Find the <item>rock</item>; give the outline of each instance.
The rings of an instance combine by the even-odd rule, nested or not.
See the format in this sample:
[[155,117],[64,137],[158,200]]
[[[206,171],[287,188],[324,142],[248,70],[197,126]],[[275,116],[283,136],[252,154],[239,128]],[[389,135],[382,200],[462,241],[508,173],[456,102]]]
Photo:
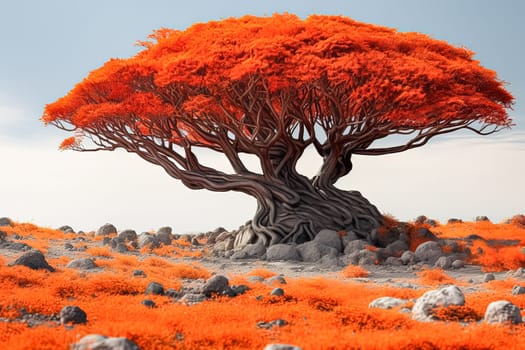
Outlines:
[[225,276],[219,275],[215,275],[208,279],[199,292],[208,297],[214,294],[221,294],[225,292],[229,287],[229,280]]
[[282,275],[277,275],[271,277],[266,280],[266,283],[270,285],[275,284],[287,284],[286,280],[285,279]]
[[248,286],[244,285],[239,285],[237,286],[231,286],[230,290],[231,289],[235,295],[235,296],[244,294],[250,289]]
[[396,240],[386,246],[385,251],[391,256],[396,257],[400,257],[404,252],[409,250],[409,248],[408,244],[404,241],[400,240]]
[[326,269],[337,269],[340,265],[338,256],[335,254],[327,254],[322,257],[318,262],[319,266]]
[[343,235],[342,233],[341,241],[344,248],[345,247],[351,242],[359,239],[358,235],[355,232],[351,231],[343,231]]
[[54,273],[55,269],[48,264],[44,256],[40,251],[36,250],[32,250],[26,253],[25,253],[13,262],[10,266],[19,265],[25,266],[35,270],[40,269],[44,269]]
[[83,269],[81,270],[93,269],[97,268],[97,266],[92,258],[81,258],[79,259],[75,259],[69,262],[66,266],[68,268]]
[[433,227],[437,227],[437,221],[433,219],[428,219],[425,221],[425,225],[426,224]]
[[150,295],[164,295],[164,288],[160,283],[154,282],[150,282],[146,288],[145,293],[143,294]]
[[281,260],[288,261],[300,261],[301,259],[296,247],[292,245],[286,244],[276,244],[269,247],[266,252],[266,260],[271,261],[277,261]]
[[283,296],[284,294],[284,290],[281,288],[274,288],[270,293],[271,296]]
[[423,227],[424,228],[419,228],[415,233],[413,238],[412,239],[419,242],[424,241],[436,241],[438,240],[437,236],[428,229]]
[[266,248],[262,242],[257,242],[259,243],[248,244],[246,245],[238,251],[234,253],[231,257],[231,259],[254,259],[261,258],[266,252]]
[[419,245],[414,252],[415,254],[416,261],[425,263],[429,265],[434,265],[437,260],[444,254],[440,246],[437,242],[432,241],[428,241]]
[[484,279],[483,280],[484,282],[488,282],[492,281],[496,279],[494,274],[492,273],[488,273],[484,275]]
[[395,266],[400,266],[404,265],[401,259],[396,257],[391,256],[386,259],[385,260],[383,263],[384,265]]
[[294,345],[289,344],[273,343],[265,346],[266,347],[262,350],[302,350],[302,348]]
[[324,229],[324,230],[319,231],[314,238],[313,241],[326,246],[334,248],[338,253],[342,251],[343,249],[341,238],[338,232],[333,230]]
[[264,278],[263,278],[259,276],[248,276],[246,279],[247,281],[251,283],[255,283],[264,282]]
[[416,261],[415,253],[411,251],[406,251],[401,255],[400,260],[403,265],[410,265],[415,263]]
[[154,308],[156,307],[156,303],[152,300],[148,299],[143,299],[145,300],[141,301],[141,304],[149,308]]
[[188,294],[184,294],[179,300],[179,301],[189,305],[200,303],[206,300],[206,296],[204,294],[196,293],[186,293]]
[[120,232],[117,237],[123,242],[131,242],[136,241],[138,237],[136,231],[129,229],[127,229]]
[[10,219],[6,217],[1,217],[0,220],[0,227],[3,226],[11,226],[12,224],[12,223],[11,219]]
[[122,242],[120,242],[116,245],[117,246],[111,249],[114,251],[120,253],[125,253],[129,251],[129,250],[126,244]]
[[288,324],[288,322],[282,319],[278,319],[268,322],[258,322],[257,324],[257,328],[266,329],[271,329],[274,327],[282,327]]
[[165,231],[162,231],[158,232],[154,235],[157,240],[160,243],[158,244],[169,245],[172,243],[172,234],[169,232]]
[[452,261],[451,267],[454,269],[459,269],[464,267],[465,265],[464,261],[459,259]]
[[138,246],[139,248],[143,248],[147,247],[151,249],[157,248],[160,246],[160,242],[156,236],[148,233],[144,232],[138,235]]
[[525,294],[525,287],[516,285],[517,286],[513,286],[512,291],[512,295],[520,295]]
[[64,244],[64,249],[71,251],[75,250],[74,246],[70,243],[68,242]]
[[86,323],[87,321],[87,314],[80,307],[76,306],[66,306],[60,310],[60,320],[61,324],[65,324],[69,323],[78,324]]
[[59,226],[58,230],[63,232],[66,233],[75,233],[75,232],[71,226],[67,225],[64,225],[60,227]]
[[485,222],[490,222],[489,218],[486,216],[476,216],[475,221],[476,222],[482,222],[487,221]]
[[453,224],[462,223],[464,222],[460,219],[456,218],[451,218],[449,219],[448,219],[447,223],[449,224]]
[[440,256],[436,262],[435,261],[434,267],[440,268],[446,270],[451,268],[452,266],[452,257],[448,256]]
[[237,233],[235,235],[233,246],[233,250],[238,250],[242,248],[248,244],[252,243],[253,241],[256,237],[253,231],[250,226],[246,226],[246,227],[242,229]]
[[424,224],[428,218],[424,215],[421,215],[417,217],[414,221],[414,223],[419,224]]
[[377,261],[377,257],[376,253],[367,249],[363,249],[359,251],[356,251],[352,254],[343,256],[341,260],[341,264],[345,266],[349,264],[356,265],[364,266],[369,265],[375,265],[376,261]]
[[132,275],[135,277],[146,277],[146,275],[144,271],[142,270],[134,270]]
[[407,303],[407,300],[398,298],[390,297],[380,297],[370,302],[369,307],[370,308],[391,309]]
[[458,287],[452,285],[452,286],[445,287],[438,290],[432,290],[427,292],[417,299],[412,310],[412,318],[416,320],[426,322],[435,320],[435,318],[432,314],[433,310],[438,307],[446,307],[450,305],[457,305],[461,306],[465,304],[465,299],[464,295]]
[[337,256],[340,251],[331,246],[325,245],[315,240],[311,241],[300,244],[296,247],[303,261],[308,262],[316,262],[320,260],[323,256],[328,255]]
[[486,310],[484,317],[484,322],[491,324],[505,323],[518,324],[522,323],[522,319],[521,315],[520,310],[517,306],[508,301],[501,300],[499,301],[495,301],[489,304]]
[[106,223],[97,230],[96,235],[97,236],[105,236],[118,233],[117,232],[117,230],[115,226],[109,223]]
[[156,232],[156,234],[166,234],[171,235],[173,232],[172,228],[168,226],[162,226],[164,227],[160,227]]
[[344,249],[344,254],[347,255],[360,251],[364,249],[368,246],[367,242],[363,240],[354,240],[347,244]]
[[4,241],[0,243],[0,247],[4,249],[8,249],[11,250],[24,252],[31,251],[33,248],[27,244],[26,243],[16,242]]
[[126,338],[120,337],[108,337],[96,334],[92,334],[83,337],[76,343],[71,345],[71,350],[140,350],[137,344],[130,340]]

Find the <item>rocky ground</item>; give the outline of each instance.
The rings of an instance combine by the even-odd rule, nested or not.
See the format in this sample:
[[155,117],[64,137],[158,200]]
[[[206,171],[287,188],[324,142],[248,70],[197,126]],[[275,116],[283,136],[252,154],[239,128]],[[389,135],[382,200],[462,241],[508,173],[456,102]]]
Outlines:
[[[152,309],[173,307],[167,301],[188,306],[205,305],[212,310],[219,296],[229,297],[222,303],[248,302],[263,303],[252,307],[263,307],[259,313],[273,313],[267,309],[284,304],[288,307],[289,318],[262,319],[254,314],[256,329],[272,330],[280,329],[279,334],[265,335],[265,349],[348,348],[342,339],[321,345],[313,339],[298,337],[300,318],[293,317],[295,307],[316,304],[315,310],[330,311],[334,319],[356,332],[354,320],[347,324],[340,315],[356,302],[360,317],[379,317],[374,310],[394,310],[402,319],[395,321],[406,325],[405,333],[416,332],[420,323],[431,322],[438,330],[443,321],[455,321],[462,326],[482,325],[472,331],[484,333],[486,325],[499,324],[508,327],[508,334],[515,334],[512,327],[522,327],[521,310],[525,308],[525,254],[521,250],[525,243],[525,221],[523,216],[517,216],[505,224],[496,225],[481,217],[474,223],[450,222],[444,226],[421,216],[413,223],[400,223],[390,218],[384,227],[366,241],[350,232],[321,231],[314,241],[291,245],[277,245],[267,248],[261,245],[248,243],[251,238],[239,233],[219,229],[197,235],[177,235],[167,226],[153,232],[137,234],[134,230],[119,230],[111,224],[102,225],[97,232],[77,232],[67,225],[55,230],[13,222],[7,218],[0,218],[0,255],[5,262],[0,279],[4,284],[25,294],[32,277],[21,279],[12,275],[11,271],[45,271],[38,278],[50,281],[42,286],[50,289],[49,313],[34,303],[12,305],[17,298],[0,298],[0,325],[4,324],[0,344],[15,344],[14,338],[8,335],[14,325],[23,325],[34,331],[45,326],[54,329],[82,330],[83,337],[75,342],[64,340],[63,348],[86,349],[148,349],[153,341],[133,332],[127,337],[97,327],[89,310],[95,294],[69,292],[62,295],[67,287],[56,287],[55,276],[63,274],[76,281],[77,277],[90,283],[109,271],[115,274],[105,280],[116,278],[107,288],[124,283],[127,289],[123,294],[136,296],[142,307]],[[199,344],[199,348],[259,348],[262,342],[230,339],[224,334],[217,339],[204,341],[181,326],[181,330],[169,346],[160,345],[156,348],[190,348]],[[456,334],[448,339],[429,337],[431,348],[453,348],[467,342],[470,348],[493,348],[497,342],[475,342]],[[357,327],[364,336],[351,341],[364,344],[360,348],[376,348],[374,343],[367,343],[366,331],[387,331],[379,324],[390,324],[380,316],[381,322],[369,320],[370,325]],[[397,340],[400,332],[391,329],[392,348],[405,344],[420,345]],[[366,294],[353,299],[340,296],[341,288],[350,288],[343,293],[350,294],[358,290]],[[319,290],[304,294],[305,285],[316,284]],[[335,287],[323,290],[327,280]],[[280,340],[293,340],[287,345],[280,344]],[[316,324],[327,336],[331,332]],[[116,293],[108,292],[108,301]],[[178,268],[177,277],[170,269]],[[509,340],[508,348],[517,344]],[[224,345],[232,340],[234,345]]]

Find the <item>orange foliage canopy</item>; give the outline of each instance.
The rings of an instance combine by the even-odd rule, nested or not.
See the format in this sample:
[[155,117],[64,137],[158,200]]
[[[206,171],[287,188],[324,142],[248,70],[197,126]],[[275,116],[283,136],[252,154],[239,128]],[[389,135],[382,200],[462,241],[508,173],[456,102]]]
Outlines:
[[[351,144],[352,154],[380,154],[400,151],[427,143],[426,131],[409,146],[369,149],[373,140],[395,133],[405,133],[433,128],[437,130],[432,135],[471,126],[474,121],[497,126],[509,126],[511,122],[506,111],[513,101],[494,71],[483,68],[468,49],[457,48],[419,33],[402,33],[392,29],[358,22],[345,17],[313,15],[304,20],[290,13],[268,17],[248,16],[192,25],[184,31],[161,29],[150,35],[151,41],[141,42],[145,49],[129,59],[113,59],[93,72],[65,96],[46,106],[42,121],[79,132],[75,139],[67,139],[61,147],[80,149],[79,138],[88,134],[99,148],[131,147],[133,140],[150,137],[178,145],[200,145],[224,151],[226,141],[235,151],[255,153],[248,145],[262,147],[276,141],[271,136],[315,143],[319,132],[314,126],[320,125],[325,133],[335,130],[339,136],[328,141]],[[129,139],[116,141],[104,133],[125,133]]]

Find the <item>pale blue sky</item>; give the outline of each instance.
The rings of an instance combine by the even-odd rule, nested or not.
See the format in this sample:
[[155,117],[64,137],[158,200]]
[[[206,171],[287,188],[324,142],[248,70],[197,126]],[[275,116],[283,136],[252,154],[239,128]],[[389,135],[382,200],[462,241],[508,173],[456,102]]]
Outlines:
[[[342,182],[342,186],[360,190],[383,210],[403,219],[410,219],[422,213],[441,219],[453,216],[471,219],[476,215],[488,215],[497,220],[525,210],[525,191],[520,183],[524,167],[525,117],[525,69],[522,63],[525,52],[523,15],[525,11],[525,2],[518,0],[438,0],[284,1],[252,0],[224,1],[52,0],[0,1],[0,215],[51,226],[69,223],[81,229],[92,229],[107,221],[142,230],[169,224],[179,231],[207,230],[220,225],[232,228],[250,218],[256,206],[251,198],[236,194],[221,194],[188,190],[153,166],[123,153],[89,155],[56,151],[56,146],[65,135],[54,128],[45,128],[38,120],[44,105],[65,94],[90,71],[112,57],[127,57],[137,52],[134,42],[145,38],[152,30],[164,27],[183,29],[193,23],[247,14],[261,15],[287,11],[304,17],[310,14],[342,14],[358,20],[396,28],[401,31],[418,31],[473,50],[483,65],[498,72],[516,98],[514,118],[518,127],[497,137],[450,139],[439,141],[419,150],[388,157],[356,160],[355,172]],[[305,168],[313,172],[317,165],[305,160]]]

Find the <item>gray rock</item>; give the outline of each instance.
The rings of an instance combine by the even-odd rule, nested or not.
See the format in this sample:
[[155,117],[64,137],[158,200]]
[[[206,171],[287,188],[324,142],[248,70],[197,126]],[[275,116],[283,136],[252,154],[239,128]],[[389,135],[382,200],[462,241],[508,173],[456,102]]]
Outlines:
[[116,234],[117,232],[117,230],[115,226],[109,223],[106,223],[97,230],[96,235],[97,236],[106,236],[112,234]]
[[270,295],[275,296],[283,296],[284,294],[284,290],[281,288],[274,288],[270,293]]
[[345,246],[344,253],[345,255],[349,255],[356,252],[360,251],[364,249],[368,246],[367,242],[363,240],[354,240],[349,243]]
[[125,242],[131,242],[136,241],[138,237],[136,231],[135,231],[131,229],[127,229],[122,231],[118,234],[118,238],[122,241]]
[[201,287],[200,293],[208,297],[214,294],[221,294],[227,291],[229,287],[229,280],[225,276],[219,275],[215,275],[208,279],[205,284]]
[[454,286],[449,286],[436,290],[432,290],[427,292],[417,299],[412,310],[412,318],[416,320],[426,322],[436,320],[432,313],[435,308],[440,307],[446,307],[452,305],[457,305],[461,306],[465,304],[465,299],[464,295],[458,287]]
[[135,277],[146,277],[146,275],[144,271],[142,270],[134,270],[132,275]]
[[452,261],[451,267],[454,269],[459,269],[464,267],[465,265],[464,261],[459,259]]
[[339,262],[339,257],[335,254],[327,254],[322,257],[318,262],[319,266],[326,269],[338,269],[341,265]]
[[302,350],[302,348],[294,345],[288,344],[277,343],[273,343],[265,346],[266,347],[262,350]]
[[75,232],[71,226],[67,225],[64,225],[60,227],[59,226],[58,230],[63,232],[66,233],[75,233]]
[[25,253],[13,262],[9,266],[20,265],[25,266],[35,270],[40,269],[44,269],[54,273],[55,269],[48,264],[44,256],[40,251],[36,250],[32,250]]
[[271,329],[275,327],[282,327],[288,324],[289,323],[285,320],[281,319],[277,319],[269,322],[262,322],[262,321],[257,323],[257,328],[266,329]]
[[327,246],[331,247],[336,249],[338,253],[342,251],[343,249],[341,238],[338,232],[333,230],[324,229],[324,230],[319,231],[316,235],[313,241],[321,244]]
[[399,258],[391,256],[386,259],[383,264],[385,265],[396,266],[400,266],[404,265],[401,259],[402,258]]
[[141,301],[141,304],[149,308],[154,308],[156,307],[156,303],[152,300],[148,299],[144,299],[146,300]]
[[2,241],[0,244],[0,248],[6,249],[23,252],[31,251],[33,248],[27,244],[25,243],[18,242]]
[[270,285],[275,284],[287,284],[287,283],[285,279],[282,275],[277,275],[271,277],[266,280],[266,283]]
[[266,248],[262,242],[257,242],[259,243],[248,244],[246,245],[238,251],[234,253],[231,257],[231,259],[252,259],[261,258],[266,252]]
[[147,295],[164,295],[164,288],[162,285],[162,284],[155,282],[150,282],[146,288],[145,293]]
[[393,242],[386,246],[385,250],[390,256],[399,257],[406,251],[408,251],[409,247],[407,243],[401,240],[397,240]]
[[300,244],[296,247],[303,261],[308,262],[316,262],[320,260],[324,256],[329,255],[336,256],[339,252],[337,249],[331,246],[325,245],[315,240]]
[[520,295],[525,294],[525,287],[516,285],[517,286],[513,286],[512,291],[512,295]]
[[486,323],[493,324],[505,323],[518,324],[522,323],[522,319],[521,315],[520,310],[517,306],[508,301],[502,300],[498,301],[495,301],[489,304],[487,308],[484,316],[484,320]]
[[434,265],[437,260],[444,254],[440,246],[437,242],[432,241],[428,241],[419,245],[414,252],[415,254],[416,261],[425,263],[429,265]]
[[178,300],[181,302],[190,305],[196,304],[204,301],[208,298],[203,294],[199,293],[186,293]]
[[451,268],[452,266],[452,257],[448,256],[440,256],[436,262],[435,261],[434,267],[440,268],[446,270]]
[[477,222],[481,222],[485,221],[490,222],[490,219],[486,216],[476,216],[475,221]]
[[259,276],[248,276],[246,279],[247,281],[251,283],[255,283],[264,282],[264,278],[263,278]]
[[397,307],[406,303],[408,301],[405,299],[403,299],[391,297],[381,297],[374,300],[369,304],[369,308],[391,309]]
[[71,251],[75,250],[74,246],[71,243],[67,242],[64,245],[64,249]]
[[75,324],[79,324],[86,323],[87,321],[87,314],[80,307],[76,306],[66,306],[60,310],[60,322],[63,324],[71,323]]
[[148,233],[144,232],[138,235],[138,247],[141,248],[150,247],[148,248],[152,249],[160,247],[160,242],[156,236]]
[[449,224],[453,224],[462,223],[464,222],[460,219],[456,218],[451,218],[449,219],[448,219],[447,223]]
[[355,232],[351,231],[346,231],[341,238],[342,243],[343,247],[345,247],[351,242],[359,239],[359,237]]
[[164,227],[160,227],[156,232],[156,234],[166,234],[171,235],[173,232],[172,228],[168,226],[162,226]]
[[97,266],[92,258],[79,258],[79,259],[75,259],[69,262],[66,266],[68,268],[83,269],[81,270],[93,269],[97,268]]
[[346,265],[350,264],[364,266],[369,265],[373,265],[377,262],[377,257],[376,253],[371,251],[367,249],[363,249],[353,253],[349,255],[345,255],[342,260],[341,263]]
[[235,236],[233,244],[233,248],[234,250],[238,250],[242,248],[248,244],[252,243],[253,241],[256,237],[252,229],[248,226],[240,230]]
[[93,334],[82,337],[77,343],[72,344],[71,350],[140,350],[137,344],[130,340],[126,338],[120,337],[108,337],[101,335],[96,334]]
[[484,275],[484,279],[483,280],[484,282],[488,282],[492,281],[496,279],[494,274],[492,273],[488,273]]
[[170,245],[172,242],[172,234],[167,232],[168,231],[161,231],[159,232],[158,232],[154,235],[157,240],[160,244],[166,245]]
[[12,222],[10,218],[5,217],[1,217],[0,220],[0,227],[3,226],[11,226],[12,224]]
[[269,247],[266,252],[266,260],[271,261],[278,261],[282,260],[287,261],[300,261],[301,259],[296,247],[292,245],[286,244],[276,244]]

